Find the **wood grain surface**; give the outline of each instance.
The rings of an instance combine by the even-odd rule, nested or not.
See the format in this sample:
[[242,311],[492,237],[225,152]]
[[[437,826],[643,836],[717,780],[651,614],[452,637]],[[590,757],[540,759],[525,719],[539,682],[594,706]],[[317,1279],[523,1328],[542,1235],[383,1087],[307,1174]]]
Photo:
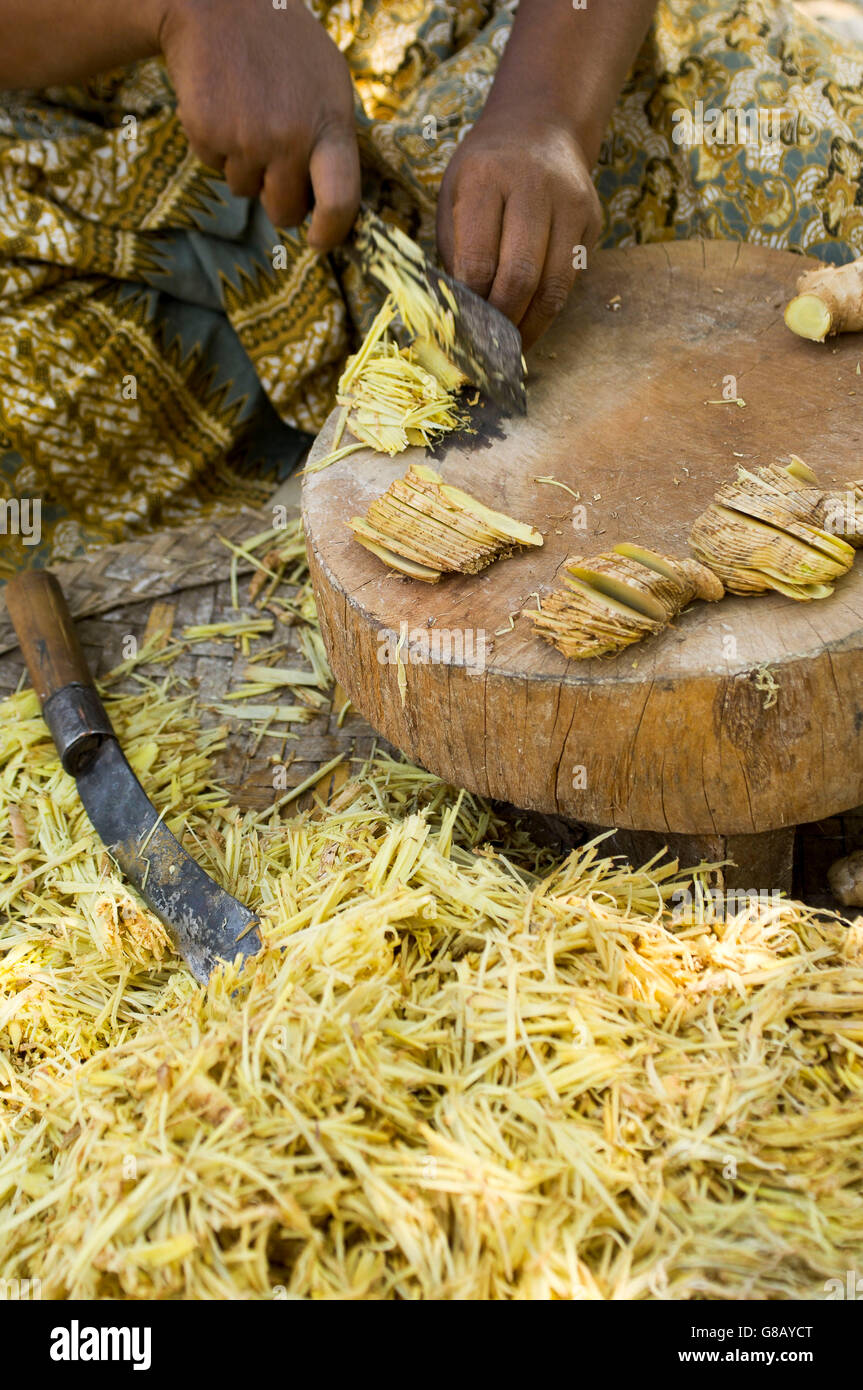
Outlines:
[[[413,449],[392,460],[366,450],[305,479],[304,512],[321,622],[335,674],[371,724],[411,757],[458,785],[526,807],[597,824],[693,834],[751,834],[835,814],[863,802],[863,559],[828,600],[804,604],[775,595],[695,605],[666,632],[613,658],[569,663],[535,635],[520,611],[553,586],[566,556],[593,554],[626,539],[682,556],[692,520],[736,469],[802,456],[825,482],[846,483],[862,474],[863,337],[851,334],[822,346],[794,338],[781,315],[806,260],[790,253],[727,242],[688,242],[596,253],[561,319],[531,355],[528,418],[503,420],[479,409],[474,433],[444,440],[435,464],[447,479],[543,531],[546,543],[472,577],[448,576],[435,587],[396,576],[354,542],[345,525],[421,454]],[[758,670],[767,667],[779,690],[769,709]],[[741,404],[720,402],[726,378],[734,376]],[[314,446],[311,462],[329,449],[333,417]],[[538,478],[564,482],[578,497]],[[484,637],[485,662],[475,661]]]
[[13,622],[32,683],[41,706],[62,688],[70,684],[92,686],[93,682],[68,605],[59,583],[51,572],[41,569],[32,569],[18,574],[7,584],[4,595],[9,616]]

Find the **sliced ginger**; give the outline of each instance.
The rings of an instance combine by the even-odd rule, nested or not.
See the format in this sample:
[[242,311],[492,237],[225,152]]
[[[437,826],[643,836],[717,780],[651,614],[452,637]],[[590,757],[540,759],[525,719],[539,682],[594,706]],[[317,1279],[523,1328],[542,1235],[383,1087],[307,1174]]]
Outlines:
[[613,548],[616,554],[630,558],[676,582],[683,576],[692,583],[695,597],[708,601],[717,601],[724,596],[724,586],[717,576],[704,565],[690,559],[672,560],[648,549],[629,543],[621,543]]
[[610,551],[586,560],[569,559],[564,568],[562,586],[542,600],[540,611],[528,610],[536,632],[556,647],[566,658],[581,659],[614,653],[663,629],[697,596],[715,602],[725,592],[719,579],[694,560],[677,560],[624,542]]
[[541,612],[530,612],[535,631],[571,659],[611,654],[663,629],[694,598],[715,602],[727,591],[747,596],[772,590],[802,602],[829,597],[835,581],[850,569],[855,553],[851,540],[863,545],[863,483],[853,484],[847,494],[821,488],[813,471],[794,455],[788,466],[771,465],[752,471],[741,468],[735,481],[724,485],[691,529],[690,544],[697,559],[675,559],[627,542],[591,559],[569,559],[563,569],[563,585],[541,601]]
[[729,591],[740,594],[761,593],[771,589],[801,601],[824,598],[832,593],[832,584],[852,567],[855,551],[840,532],[848,523],[837,507],[837,496],[818,487],[815,474],[796,457],[788,467],[766,466],[754,472],[741,468],[735,482],[721,486],[712,504],[695,520],[689,542],[698,559],[719,576]]
[[359,542],[371,553],[375,555],[390,567],[412,578],[416,578],[429,583],[437,583],[441,577],[441,572],[397,553],[389,548],[383,543],[384,539],[380,532],[364,523],[361,518],[353,518],[351,528]]
[[426,582],[437,582],[443,572],[475,573],[512,552],[518,546],[542,546],[543,537],[536,529],[489,508],[461,489],[445,484],[441,476],[425,465],[414,464],[404,478],[396,479],[382,496],[371,503],[365,518],[354,517],[349,525],[359,543],[393,568]]

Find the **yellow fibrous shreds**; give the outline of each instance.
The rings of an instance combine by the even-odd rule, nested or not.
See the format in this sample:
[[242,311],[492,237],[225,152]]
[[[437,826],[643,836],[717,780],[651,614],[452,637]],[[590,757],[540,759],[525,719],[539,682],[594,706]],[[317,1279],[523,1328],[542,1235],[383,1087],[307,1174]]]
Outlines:
[[[468,417],[457,401],[464,378],[433,343],[421,341],[402,348],[388,333],[396,312],[396,303],[390,295],[374,320],[359,351],[348,360],[337,388],[337,404],[342,408],[330,453],[306,468],[309,472],[318,471],[364,445],[392,457],[412,445],[427,447],[443,434],[465,425]],[[345,430],[357,443],[343,444]]]
[[723,915],[704,896],[706,878],[651,863],[637,870],[603,856],[601,841],[557,862],[483,803],[416,768],[383,758],[359,768],[330,800],[300,814],[239,812],[211,782],[210,763],[221,731],[202,732],[193,700],[146,677],[140,692],[106,697],[121,741],[165,820],[212,875],[261,914],[265,950],[239,974],[222,974],[203,992],[172,953],[161,926],[123,881],[90,826],[28,690],[4,701],[0,715],[0,1264],[3,1278],[39,1280],[43,1298],[673,1298],[822,1297],[826,1280],[853,1266],[863,1244],[863,935],[860,928],[786,900],[736,904]]

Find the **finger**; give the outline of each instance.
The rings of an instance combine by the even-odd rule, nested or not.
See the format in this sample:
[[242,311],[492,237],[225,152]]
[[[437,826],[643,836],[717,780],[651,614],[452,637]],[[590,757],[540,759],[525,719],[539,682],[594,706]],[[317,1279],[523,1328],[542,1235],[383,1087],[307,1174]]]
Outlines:
[[552,221],[545,262],[539,285],[519,325],[524,345],[528,347],[544,333],[564,307],[575,280],[576,273],[573,263],[575,245],[587,243],[587,234],[575,224],[577,235],[573,233],[572,219],[558,219]]
[[454,242],[452,182],[445,175],[439,191],[436,214],[436,236],[438,252],[443,266],[448,273],[453,274]]
[[490,190],[477,186],[467,193],[463,192],[455,199],[452,212],[452,275],[484,299],[489,294],[497,271],[504,206],[502,194],[495,188]]
[[356,135],[353,127],[345,126],[328,134],[318,141],[311,154],[309,169],[314,198],[314,209],[308,233],[309,244],[317,249],[328,251],[345,240],[356,218],[361,196],[361,171]]
[[189,145],[192,152],[205,168],[221,177],[226,163],[226,158],[214,148],[202,142],[189,138]]
[[545,263],[551,224],[551,207],[540,195],[531,200],[523,194],[514,194],[506,201],[497,270],[488,299],[518,327],[521,322],[539,286]]
[[231,154],[226,159],[224,169],[224,177],[232,193],[239,197],[255,198],[261,190],[264,181],[265,167],[239,154]]
[[264,177],[261,193],[261,202],[275,228],[283,227],[290,228],[299,226],[307,214],[310,202],[310,189],[303,161],[283,156],[273,160],[268,164]]
[[205,138],[200,137],[193,120],[187,120],[183,105],[179,104],[177,111],[177,116],[184,132],[190,148],[195,157],[208,169],[221,174],[225,164],[225,155]]

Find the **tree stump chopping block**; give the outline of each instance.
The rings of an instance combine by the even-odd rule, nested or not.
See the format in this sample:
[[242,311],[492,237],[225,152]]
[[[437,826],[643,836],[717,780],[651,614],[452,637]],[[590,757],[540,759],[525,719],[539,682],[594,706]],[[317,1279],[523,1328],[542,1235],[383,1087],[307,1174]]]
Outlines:
[[[837,813],[863,800],[863,559],[827,599],[801,604],[778,594],[694,604],[668,630],[611,658],[569,662],[534,633],[525,612],[555,585],[567,556],[595,554],[625,540],[683,557],[691,523],[740,464],[750,468],[800,455],[826,484],[846,485],[863,473],[861,336],[847,335],[820,346],[794,337],[783,324],[783,309],[807,260],[791,253],[727,242],[688,242],[597,253],[556,325],[529,356],[528,417],[506,420],[479,406],[473,432],[447,436],[432,456],[413,448],[392,459],[366,449],[304,479],[304,509],[311,567],[325,641],[336,676],[366,719],[404,753],[453,784],[530,809],[587,823],[667,836],[752,837]],[[420,458],[482,501],[540,529],[545,545],[507,558],[475,576],[448,575],[435,586],[397,576],[355,542],[346,524]],[[335,411],[312,450],[311,463],[331,448]]]

